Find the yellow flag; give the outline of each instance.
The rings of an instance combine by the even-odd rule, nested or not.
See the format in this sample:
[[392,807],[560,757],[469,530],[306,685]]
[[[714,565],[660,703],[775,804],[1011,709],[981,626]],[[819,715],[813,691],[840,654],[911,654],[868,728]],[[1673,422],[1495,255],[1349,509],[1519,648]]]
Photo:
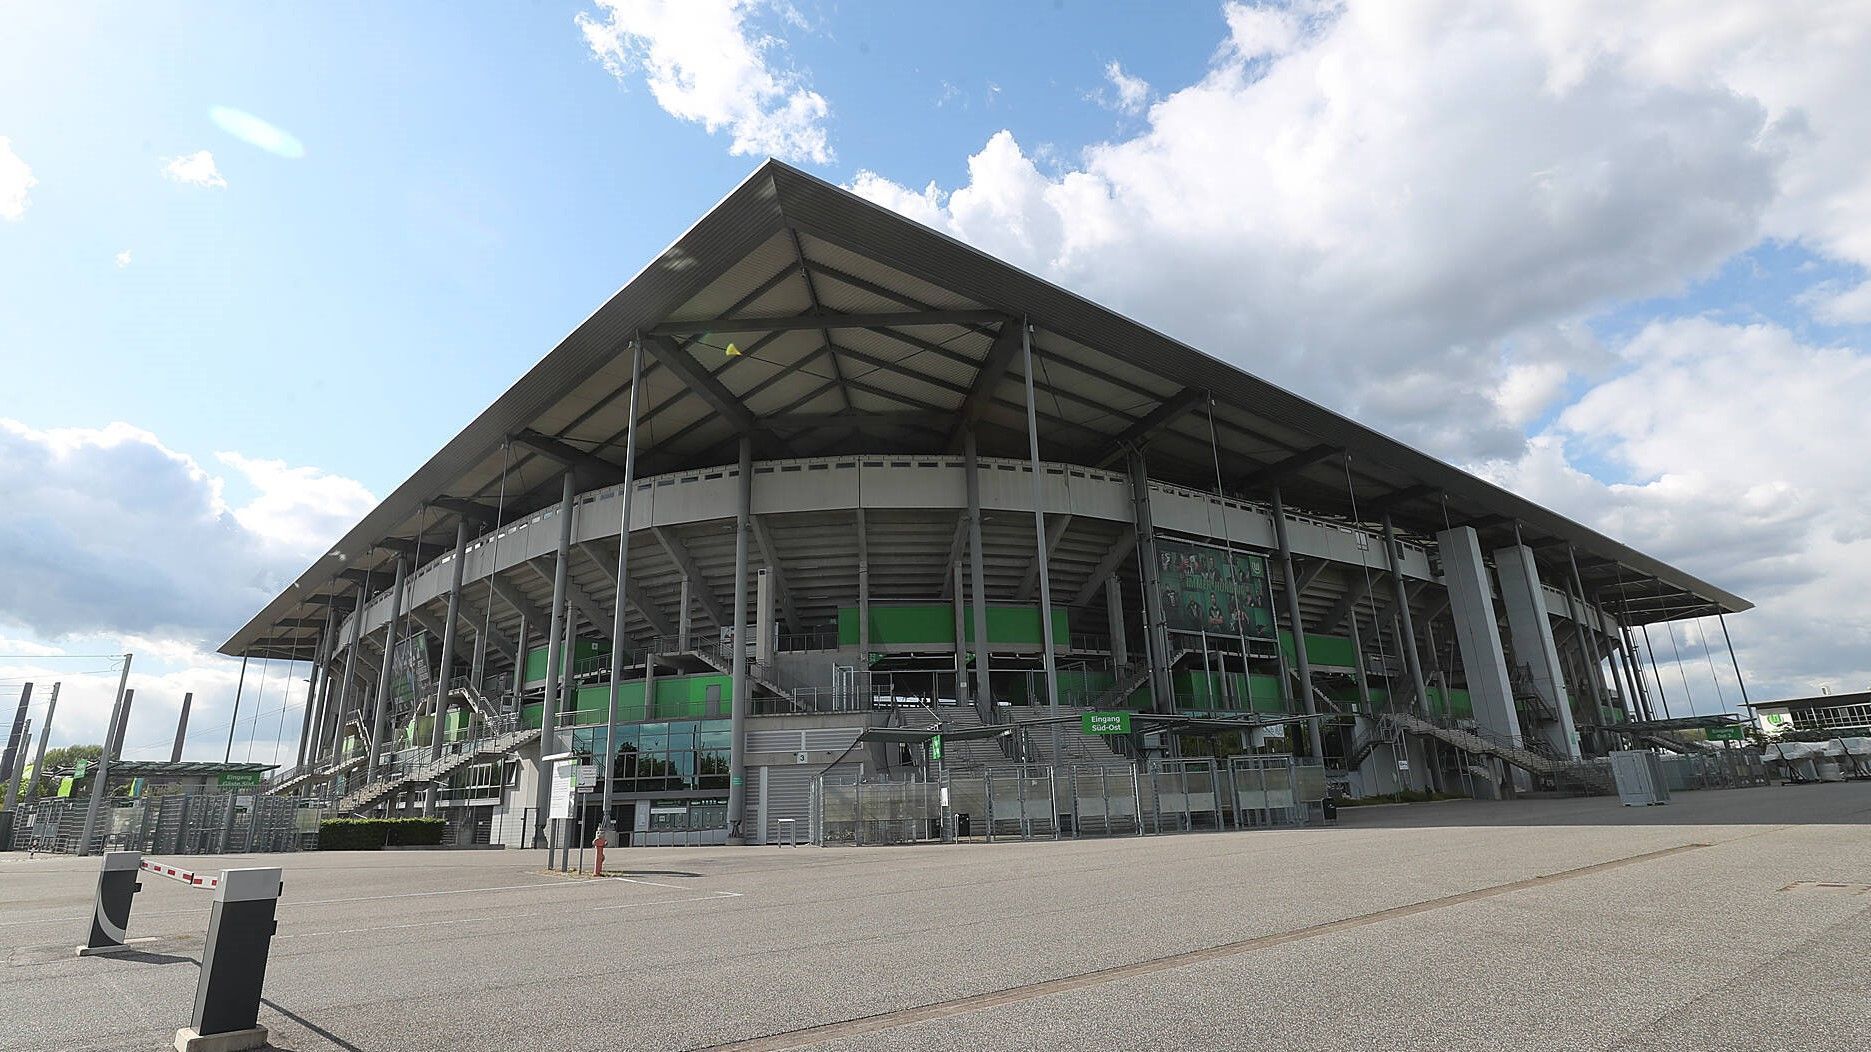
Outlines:
[[734,343],[730,342],[725,349],[725,356],[730,357],[740,357],[742,353]]

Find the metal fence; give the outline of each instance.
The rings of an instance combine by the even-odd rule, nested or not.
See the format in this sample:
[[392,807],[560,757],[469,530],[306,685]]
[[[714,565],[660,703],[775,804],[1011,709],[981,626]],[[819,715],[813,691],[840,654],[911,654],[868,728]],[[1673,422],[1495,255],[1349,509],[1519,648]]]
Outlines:
[[820,776],[812,789],[808,837],[814,844],[854,846],[1003,839],[1023,840],[1152,835],[1323,824],[1326,781],[1323,767],[1284,756],[1248,756],[1223,762],[1213,759],[1161,760],[1142,770],[1133,765],[1005,765],[945,772],[938,780],[897,782],[832,775]]
[[[316,850],[319,822],[330,813],[327,802],[291,797],[241,796],[230,794],[178,794],[136,799],[113,799],[101,810],[87,851],[122,850],[185,855]],[[21,812],[21,822],[15,827],[13,848],[38,852],[77,853],[81,852],[88,800],[44,800]]]

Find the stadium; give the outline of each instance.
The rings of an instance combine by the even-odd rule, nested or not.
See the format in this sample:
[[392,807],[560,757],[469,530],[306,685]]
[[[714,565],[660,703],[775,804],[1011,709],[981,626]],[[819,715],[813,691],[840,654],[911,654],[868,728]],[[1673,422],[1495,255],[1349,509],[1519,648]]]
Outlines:
[[614,827],[612,844],[827,842],[1164,832],[1309,820],[1326,798],[1427,790],[1488,797],[1583,790],[1608,778],[1598,757],[1633,745],[1688,750],[1685,720],[1666,718],[1644,642],[1647,624],[1746,611],[1744,599],[804,172],[767,161],[576,329],[220,647],[229,656],[310,663],[300,756],[267,792],[327,798],[345,813],[444,816],[464,839],[519,847]]

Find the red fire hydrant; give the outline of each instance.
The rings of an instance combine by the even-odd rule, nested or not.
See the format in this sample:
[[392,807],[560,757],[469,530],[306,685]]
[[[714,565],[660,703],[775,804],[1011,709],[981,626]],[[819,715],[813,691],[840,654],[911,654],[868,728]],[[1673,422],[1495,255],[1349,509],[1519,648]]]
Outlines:
[[601,829],[594,837],[593,844],[595,851],[594,876],[603,876],[604,856],[607,840]]

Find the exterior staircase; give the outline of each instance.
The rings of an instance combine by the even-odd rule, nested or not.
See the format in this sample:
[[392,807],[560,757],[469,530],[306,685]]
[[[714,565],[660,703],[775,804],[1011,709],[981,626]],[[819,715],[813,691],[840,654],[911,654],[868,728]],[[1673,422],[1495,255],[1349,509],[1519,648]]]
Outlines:
[[[772,680],[750,656],[747,662],[747,674],[751,683],[787,703],[797,710],[804,711],[793,691]],[[704,645],[680,652],[693,655],[723,675],[732,676],[732,657],[725,645]]]
[[539,728],[511,730],[459,744],[457,750],[427,764],[360,787],[340,800],[336,809],[342,813],[355,813],[371,807],[392,792],[411,784],[425,784],[445,778],[467,764],[483,757],[505,755],[538,740],[542,734]]
[[1706,750],[1695,740],[1673,731],[1665,730],[1629,731],[1638,742],[1648,744],[1680,755],[1694,755],[1702,753]]
[[1490,736],[1440,724],[1411,713],[1392,712],[1382,715],[1384,723],[1403,732],[1437,739],[1469,754],[1494,756],[1533,775],[1552,779],[1557,785],[1568,781],[1601,791],[1613,788],[1608,772],[1592,764],[1579,762],[1547,752],[1534,738],[1519,745]]
[[[1116,682],[1099,694],[1088,697],[1085,701],[1085,707],[1093,710],[1122,708],[1131,696],[1148,684],[1150,677],[1150,667],[1148,661],[1134,663],[1124,670],[1117,678]],[[1199,651],[1185,648],[1175,651],[1169,662],[1169,668],[1174,669],[1181,661]]]

